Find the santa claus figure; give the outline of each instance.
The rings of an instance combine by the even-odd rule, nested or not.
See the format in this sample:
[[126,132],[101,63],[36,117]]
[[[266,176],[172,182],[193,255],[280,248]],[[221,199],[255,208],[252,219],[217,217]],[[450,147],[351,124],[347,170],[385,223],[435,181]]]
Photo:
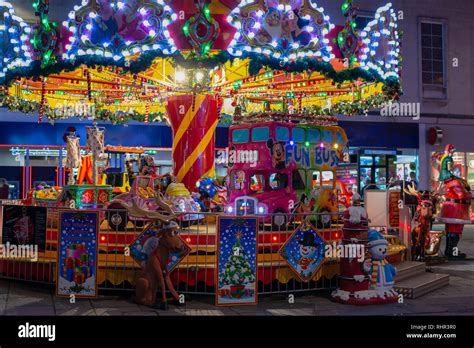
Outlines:
[[[357,258],[345,257],[340,257],[339,288],[332,293],[332,297],[334,301],[352,304],[370,304],[370,300],[359,295],[367,292],[369,288],[369,278],[363,270],[361,262]],[[366,210],[361,205],[361,198],[358,193],[354,193],[352,197],[352,206],[345,211],[343,218],[343,245],[348,247],[365,249],[368,236],[368,219]]]
[[455,149],[452,144],[448,144],[445,148],[444,154],[441,159],[440,168],[440,173],[438,180],[440,183],[439,191],[444,197],[444,201],[438,219],[439,222],[445,223],[446,239],[446,243],[445,256],[451,259],[464,259],[467,255],[458,251],[457,246],[463,231],[464,224],[470,224],[470,216],[469,212],[472,196],[469,185],[465,180],[454,175],[453,170],[454,165],[453,156]]

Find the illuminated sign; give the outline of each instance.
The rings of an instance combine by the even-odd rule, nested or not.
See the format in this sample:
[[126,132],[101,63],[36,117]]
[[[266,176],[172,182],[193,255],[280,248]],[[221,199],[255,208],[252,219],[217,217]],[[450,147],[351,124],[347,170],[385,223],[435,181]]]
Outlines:
[[300,167],[309,168],[327,166],[332,168],[337,166],[339,162],[339,159],[337,150],[328,146],[323,146],[319,145],[312,147],[304,146],[300,144],[293,145],[287,145],[285,148],[285,152],[286,162],[287,166],[290,162],[294,162]]
[[[37,148],[29,149],[29,156],[32,157],[59,157],[59,153],[60,149],[56,148],[55,149],[51,149],[46,147],[42,148]],[[26,148],[14,147],[12,147],[8,150],[12,153],[11,154],[13,157],[24,156],[26,155]],[[67,150],[66,148],[62,148],[62,157],[66,157],[67,155]],[[86,151],[83,149],[81,149],[81,155],[86,155]]]

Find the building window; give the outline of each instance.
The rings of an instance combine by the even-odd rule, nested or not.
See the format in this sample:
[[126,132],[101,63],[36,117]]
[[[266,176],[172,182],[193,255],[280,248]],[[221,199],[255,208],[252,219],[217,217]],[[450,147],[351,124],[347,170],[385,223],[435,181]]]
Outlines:
[[361,31],[365,29],[370,22],[374,20],[374,16],[372,15],[362,15],[358,14],[355,20],[356,25],[356,29],[361,30]]
[[441,23],[427,22],[421,21],[421,47],[422,69],[422,83],[425,85],[431,85],[444,86],[445,81],[444,70],[444,35],[443,24]]

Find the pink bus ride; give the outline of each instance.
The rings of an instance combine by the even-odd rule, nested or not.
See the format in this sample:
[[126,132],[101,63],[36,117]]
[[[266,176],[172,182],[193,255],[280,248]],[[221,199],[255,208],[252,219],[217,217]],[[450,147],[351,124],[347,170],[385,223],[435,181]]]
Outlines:
[[333,215],[337,217],[338,203],[336,188],[336,167],[343,158],[343,153],[347,143],[347,137],[343,129],[337,126],[326,126],[278,121],[264,121],[266,122],[244,123],[231,126],[229,132],[229,202],[224,209],[227,214],[242,216],[248,215],[262,216],[265,223],[271,223],[274,228],[283,228],[289,220],[299,220],[292,213],[318,213],[322,227],[329,227]]

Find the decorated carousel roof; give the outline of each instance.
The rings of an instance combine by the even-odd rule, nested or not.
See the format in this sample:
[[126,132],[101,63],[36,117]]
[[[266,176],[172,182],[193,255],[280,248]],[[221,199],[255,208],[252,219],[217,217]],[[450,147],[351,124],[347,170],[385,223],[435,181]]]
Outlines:
[[340,1],[346,23],[332,24],[330,15],[313,0],[195,0],[83,0],[82,4],[71,9],[62,22],[49,21],[49,0],[34,0],[33,7],[38,22],[32,27],[16,14],[10,2],[0,0],[0,44],[2,48],[0,60],[0,84],[5,86],[0,102],[11,110],[32,113],[36,112],[52,121],[73,116],[81,116],[120,123],[135,120],[147,122],[164,121],[166,99],[169,95],[196,93],[216,95],[222,100],[224,114],[232,114],[237,105],[244,115],[269,109],[319,115],[350,115],[364,113],[400,95],[400,47],[396,15],[390,3],[378,9],[373,20],[363,30],[356,28],[357,7],[351,0]]

